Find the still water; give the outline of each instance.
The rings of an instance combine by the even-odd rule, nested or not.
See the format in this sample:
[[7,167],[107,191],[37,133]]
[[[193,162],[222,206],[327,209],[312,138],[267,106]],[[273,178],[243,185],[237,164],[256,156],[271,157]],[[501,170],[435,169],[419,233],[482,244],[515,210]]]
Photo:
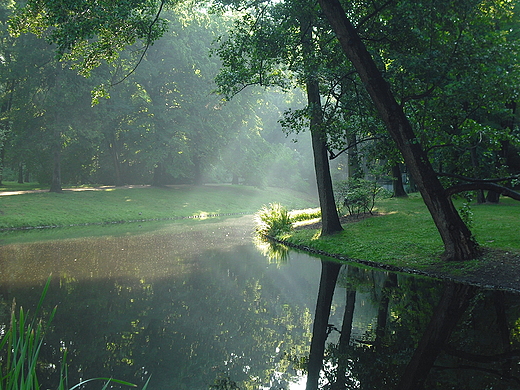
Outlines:
[[[136,383],[141,387],[150,377],[149,390],[188,389],[192,390],[223,389],[305,389],[307,372],[321,389],[410,389],[422,386],[427,389],[519,389],[520,298],[516,295],[498,291],[488,291],[342,264],[294,251],[277,251],[253,242],[251,216],[221,221],[215,220],[149,225],[123,233],[106,228],[101,236],[39,240],[0,246],[0,324],[7,324],[12,303],[34,310],[46,280],[52,274],[51,285],[44,304],[44,315],[58,306],[42,352],[41,376],[44,390],[56,388],[63,350],[67,349],[70,385],[91,377],[112,377]],[[83,388],[100,389],[100,383]]]

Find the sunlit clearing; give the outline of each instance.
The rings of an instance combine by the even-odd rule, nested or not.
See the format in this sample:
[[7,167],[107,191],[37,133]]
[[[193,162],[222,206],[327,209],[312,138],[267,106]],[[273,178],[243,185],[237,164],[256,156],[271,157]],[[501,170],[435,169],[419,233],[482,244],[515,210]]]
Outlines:
[[321,220],[321,218],[313,218],[315,219],[311,219],[302,221],[295,222],[293,223],[293,227],[299,227],[309,225],[320,222]]

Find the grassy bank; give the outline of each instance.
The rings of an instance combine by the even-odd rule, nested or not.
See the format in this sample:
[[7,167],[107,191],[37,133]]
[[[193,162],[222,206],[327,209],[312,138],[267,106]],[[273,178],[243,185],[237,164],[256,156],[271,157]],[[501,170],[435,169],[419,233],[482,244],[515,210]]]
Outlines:
[[211,185],[198,187],[186,186],[171,186],[162,188],[148,187],[128,188],[124,187],[97,189],[99,190],[85,189],[67,190],[60,194],[45,192],[19,194],[18,192],[34,189],[29,185],[19,186],[6,184],[0,190],[18,194],[0,196],[0,229],[43,226],[63,226],[83,224],[108,223],[121,221],[162,220],[209,214],[244,213],[253,213],[267,203],[280,202],[292,208],[303,208],[317,205],[317,200],[308,194],[277,188],[258,189],[253,187],[224,185],[218,186]]
[[[315,229],[294,230],[282,239],[295,244],[302,245],[333,254],[341,254],[351,258],[377,262],[400,267],[420,269],[428,268],[438,263],[443,249],[442,242],[429,213],[419,196],[413,195],[406,199],[386,199],[378,202],[376,211],[379,215],[356,222],[345,224],[343,232],[330,237],[319,238],[319,230]],[[476,239],[482,247],[516,252],[520,252],[520,203],[503,197],[498,205],[487,204],[471,206],[472,218],[472,231]]]

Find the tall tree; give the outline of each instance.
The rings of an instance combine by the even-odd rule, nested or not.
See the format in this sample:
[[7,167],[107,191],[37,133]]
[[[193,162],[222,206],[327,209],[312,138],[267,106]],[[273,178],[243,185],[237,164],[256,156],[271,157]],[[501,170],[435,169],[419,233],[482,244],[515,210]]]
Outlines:
[[311,135],[316,177],[322,215],[322,235],[332,234],[342,230],[335,204],[328,157],[327,138],[321,102],[320,82],[321,74],[319,70],[320,61],[317,57],[318,49],[315,37],[313,33],[317,16],[315,6],[305,1],[300,2],[258,5],[236,23],[228,39],[223,41],[218,52],[223,61],[223,69],[217,78],[221,91],[228,96],[232,96],[249,85],[258,85],[267,86],[274,85],[287,88],[295,80],[307,93],[307,109],[296,111],[307,119]]
[[398,104],[391,89],[359,35],[347,16],[342,6],[338,0],[320,0],[320,4],[336,35],[345,53],[353,64],[365,85],[382,119],[400,151],[415,182],[431,214],[444,243],[445,252],[443,257],[448,260],[463,260],[475,257],[478,252],[478,247],[472,236],[470,231],[460,217],[446,193],[431,164],[400,104]]

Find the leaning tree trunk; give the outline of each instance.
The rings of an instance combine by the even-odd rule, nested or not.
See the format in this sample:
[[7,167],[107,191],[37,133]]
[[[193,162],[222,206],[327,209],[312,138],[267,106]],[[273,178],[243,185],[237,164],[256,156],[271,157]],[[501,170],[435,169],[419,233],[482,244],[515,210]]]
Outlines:
[[[343,230],[338,215],[334,197],[330,167],[326,142],[326,135],[322,127],[322,115],[321,98],[319,90],[319,83],[308,69],[306,76],[306,85],[308,105],[310,110],[310,128],[317,185],[321,212],[322,226],[321,235],[329,235]],[[312,36],[312,24],[308,20],[304,21],[302,16],[301,26],[302,36],[302,46],[304,57],[309,60],[313,59]]]
[[434,221],[443,241],[445,252],[443,257],[447,260],[462,260],[474,258],[479,251],[470,231],[460,217],[451,200],[446,194],[444,189],[431,165],[426,153],[420,144],[401,106],[397,103],[388,83],[384,79],[371,56],[351,23],[347,18],[346,14],[338,0],[319,0],[322,9],[330,23],[345,53],[356,69],[375,105],[390,134],[396,143]]

